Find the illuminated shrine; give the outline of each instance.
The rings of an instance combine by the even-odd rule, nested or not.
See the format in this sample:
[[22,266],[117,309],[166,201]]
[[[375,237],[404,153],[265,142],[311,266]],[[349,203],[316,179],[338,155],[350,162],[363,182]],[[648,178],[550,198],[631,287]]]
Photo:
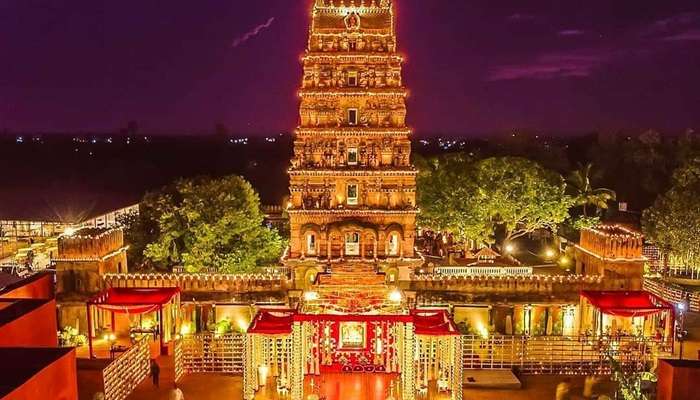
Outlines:
[[[387,374],[396,384],[396,398],[413,399],[420,393],[426,393],[431,386],[454,399],[462,399],[462,368],[461,335],[444,309],[410,309],[403,291],[386,284],[384,274],[372,274],[370,266],[355,265],[350,271],[338,271],[318,276],[314,286],[305,293],[296,308],[263,308],[257,313],[247,332],[245,354],[244,391],[245,399],[254,399],[257,389],[270,385],[269,380],[274,380],[274,385],[279,392],[289,393],[294,400],[310,395],[304,384],[307,376],[322,378],[326,374]],[[352,283],[360,276],[373,281],[359,286]]]

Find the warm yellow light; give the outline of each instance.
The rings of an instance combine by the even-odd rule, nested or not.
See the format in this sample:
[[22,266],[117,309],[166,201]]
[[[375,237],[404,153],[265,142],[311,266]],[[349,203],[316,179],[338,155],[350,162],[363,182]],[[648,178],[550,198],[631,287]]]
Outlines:
[[489,332],[487,328],[482,324],[484,323],[479,322],[477,325],[477,331],[482,338],[487,339],[489,336]]
[[516,249],[515,245],[511,243],[507,243],[504,247],[505,253],[510,254],[514,253]]
[[187,322],[185,323],[183,323],[180,329],[180,335],[183,336],[187,336],[191,334],[192,332],[192,327],[191,323]]
[[304,293],[304,300],[308,302],[309,301],[314,301],[319,299],[319,295],[317,292],[313,291],[308,291]]
[[389,300],[393,302],[397,303],[401,302],[403,298],[402,293],[397,289],[395,289],[391,291],[389,295]]
[[143,329],[151,329],[155,325],[154,321],[148,318],[142,320],[141,327]]
[[113,333],[112,332],[109,336],[109,340],[111,341],[115,341],[116,339],[116,335]]
[[104,334],[103,336],[103,340],[106,341],[110,340],[109,339],[109,335],[108,334]]
[[552,259],[556,256],[556,252],[552,249],[551,248],[547,248],[545,251],[545,257],[548,259]]
[[249,323],[245,320],[241,318],[240,318],[236,320],[236,324],[239,329],[240,332],[246,332],[249,326]]
[[72,236],[76,233],[76,229],[72,227],[68,227],[63,231],[64,235],[68,236]]
[[258,369],[259,378],[260,382],[260,386],[265,386],[267,382],[267,380],[269,373],[269,367],[265,365],[261,365]]

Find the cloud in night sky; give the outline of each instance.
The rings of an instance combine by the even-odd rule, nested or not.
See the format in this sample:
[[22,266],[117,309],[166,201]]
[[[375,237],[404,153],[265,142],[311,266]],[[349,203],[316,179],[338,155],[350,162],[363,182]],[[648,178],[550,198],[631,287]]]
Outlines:
[[275,20],[275,17],[272,17],[266,22],[255,27],[255,28],[241,36],[235,39],[232,45],[233,49],[243,44],[252,38],[256,36],[265,29],[269,28]]
[[585,34],[585,31],[577,29],[564,29],[566,30],[562,30],[557,33],[558,36],[580,36]]
[[640,36],[645,38],[658,39],[664,41],[695,41],[700,40],[700,13],[683,13],[655,21],[648,27],[642,31]]
[[[0,136],[5,132],[115,132],[128,121],[137,121],[142,131],[155,134],[190,134],[211,132],[218,122],[237,135],[261,135],[293,131],[299,120],[298,92],[302,71],[299,59],[307,44],[310,0],[220,1],[172,2],[164,9],[159,2],[74,0],[67,2],[51,0],[0,1],[0,39],[0,53],[6,62],[0,63]],[[522,127],[563,134],[601,129],[653,128],[678,132],[700,125],[700,0],[600,0],[552,2],[474,0],[460,1],[398,0],[398,49],[408,57],[402,75],[410,91],[408,121],[418,135],[452,134],[481,136]],[[541,102],[522,101],[535,93],[541,97]]]
[[542,80],[564,78],[581,78],[590,76],[596,68],[610,61],[611,55],[605,52],[601,52],[593,50],[582,50],[578,51],[549,53],[539,56],[531,62],[521,64],[500,66],[493,70],[488,79],[490,81],[502,81],[522,79],[537,79]]
[[700,41],[700,29],[693,29],[663,38],[663,40],[668,41]]
[[[629,58],[634,56],[653,53],[661,50],[665,47],[658,44],[665,42],[689,42],[700,41],[700,13],[682,13],[654,21],[642,28],[631,28],[622,33],[618,39],[603,45],[584,48],[572,48],[568,50],[556,51],[549,51],[543,50],[532,55],[528,60],[521,63],[501,65],[492,68],[487,77],[487,81],[507,81],[528,79],[537,80],[544,80],[574,78],[588,78],[604,65]],[[566,37],[572,37],[585,35],[586,31],[579,29],[563,29],[556,32],[557,36]]]
[[510,22],[515,22],[532,21],[537,19],[539,18],[535,15],[531,14],[520,13],[516,13],[508,16],[505,18]]

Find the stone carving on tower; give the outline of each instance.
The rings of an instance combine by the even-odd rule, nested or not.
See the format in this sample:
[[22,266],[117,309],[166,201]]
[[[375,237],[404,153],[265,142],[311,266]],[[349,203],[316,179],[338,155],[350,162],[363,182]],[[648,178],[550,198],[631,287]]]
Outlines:
[[307,260],[326,261],[371,260],[397,262],[415,260],[414,247],[416,208],[416,171],[410,163],[411,145],[410,139],[411,131],[406,124],[406,90],[402,81],[402,56],[397,53],[394,6],[390,0],[316,0],[313,6],[308,46],[302,58],[303,74],[300,92],[300,121],[295,133],[294,154],[289,172],[291,197],[289,206],[291,241],[286,260],[291,263]]

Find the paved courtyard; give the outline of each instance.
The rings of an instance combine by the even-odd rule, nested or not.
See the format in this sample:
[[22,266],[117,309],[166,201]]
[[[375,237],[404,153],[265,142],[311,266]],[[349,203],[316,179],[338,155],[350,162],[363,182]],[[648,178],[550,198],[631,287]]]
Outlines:
[[[185,395],[185,400],[242,400],[242,378],[238,376],[203,374],[195,374],[184,377],[179,385]],[[559,376],[545,375],[525,376],[523,389],[517,390],[464,390],[464,400],[542,400],[555,399],[556,386],[563,378]],[[128,400],[168,400],[168,391],[171,387],[170,371],[164,368],[160,388],[155,388],[150,381],[143,382],[135,392],[130,396]],[[583,377],[572,377],[572,392],[574,400],[582,399]],[[80,400],[92,400],[92,395],[87,391],[81,390]],[[609,392],[612,386],[609,382],[604,382],[599,393]],[[276,400],[277,396],[259,396],[259,400]],[[81,385],[88,383],[82,380],[87,376],[81,374]],[[364,390],[358,389],[353,393],[362,393]],[[356,400],[366,400],[363,398],[352,398]],[[341,398],[329,400],[339,400]]]

